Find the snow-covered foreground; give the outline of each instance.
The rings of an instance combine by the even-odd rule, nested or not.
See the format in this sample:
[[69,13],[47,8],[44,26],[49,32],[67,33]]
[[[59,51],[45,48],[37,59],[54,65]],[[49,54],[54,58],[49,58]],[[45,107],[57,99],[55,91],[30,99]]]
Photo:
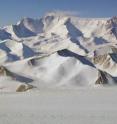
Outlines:
[[117,87],[100,87],[98,88],[88,88],[68,89],[59,89],[43,90],[20,93],[4,93],[0,94],[0,124],[116,124],[117,122],[117,101],[116,97],[117,91]]

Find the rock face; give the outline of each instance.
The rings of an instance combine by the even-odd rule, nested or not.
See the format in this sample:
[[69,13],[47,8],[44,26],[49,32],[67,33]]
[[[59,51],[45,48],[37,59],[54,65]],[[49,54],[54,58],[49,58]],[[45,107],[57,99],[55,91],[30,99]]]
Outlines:
[[108,84],[109,82],[107,76],[107,74],[105,72],[99,71],[98,76],[98,78],[96,82],[94,83],[97,84]]
[[[15,91],[19,92],[26,91],[34,87],[41,88],[57,88],[66,87],[75,88],[79,86],[88,86],[98,84],[108,84],[112,85],[117,83],[117,37],[117,17],[108,18],[104,19],[83,18],[72,16],[68,14],[60,13],[50,13],[39,19],[24,18],[15,25],[11,25],[0,29],[0,39],[3,41],[0,41],[0,72],[1,78],[6,77],[10,77],[11,81],[20,82],[21,84],[15,86]],[[4,87],[2,82],[0,82],[2,88]],[[3,79],[6,81],[6,78]]]
[[0,76],[12,76],[12,73],[5,68],[6,67],[0,66]]
[[2,76],[6,75],[6,71],[1,65],[0,70],[0,76],[1,76],[4,75]]
[[16,92],[25,92],[26,91],[34,88],[35,87],[31,85],[21,84],[16,90]]

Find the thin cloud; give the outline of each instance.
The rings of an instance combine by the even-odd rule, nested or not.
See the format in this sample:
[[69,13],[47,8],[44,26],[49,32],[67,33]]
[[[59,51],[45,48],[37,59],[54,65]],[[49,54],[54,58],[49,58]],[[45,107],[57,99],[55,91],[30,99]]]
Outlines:
[[58,15],[62,15],[75,16],[80,16],[81,15],[80,12],[76,11],[72,11],[60,10],[52,10],[54,11],[50,11],[44,15],[47,15],[49,13],[56,13]]

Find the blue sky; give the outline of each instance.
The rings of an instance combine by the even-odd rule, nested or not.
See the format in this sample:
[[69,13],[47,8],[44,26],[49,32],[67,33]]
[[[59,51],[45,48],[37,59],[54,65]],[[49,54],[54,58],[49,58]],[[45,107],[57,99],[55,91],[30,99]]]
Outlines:
[[36,18],[40,17],[45,13],[49,11],[58,10],[71,11],[76,13],[77,12],[80,16],[85,17],[108,17],[112,16],[117,15],[117,0],[0,0],[0,26],[5,26],[3,25],[11,24],[15,23],[23,17],[32,17]]

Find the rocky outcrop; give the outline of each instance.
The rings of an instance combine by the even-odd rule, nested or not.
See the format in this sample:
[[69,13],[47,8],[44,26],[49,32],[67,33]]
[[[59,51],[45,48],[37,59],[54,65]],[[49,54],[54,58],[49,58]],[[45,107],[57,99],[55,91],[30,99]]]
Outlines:
[[99,70],[98,73],[98,78],[95,83],[95,84],[99,84],[106,85],[104,84],[108,85],[106,84],[110,85],[115,84],[117,83],[117,78],[115,77],[113,77],[109,74],[103,71]]
[[1,66],[0,67],[0,76],[13,76],[11,72],[6,69],[5,67]]
[[99,71],[98,74],[98,78],[96,82],[94,83],[97,84],[108,84],[108,80],[106,76],[106,73],[101,71]]
[[19,86],[18,87],[16,90],[16,92],[24,92],[28,90],[33,89],[35,87],[32,85],[26,84],[22,84]]

